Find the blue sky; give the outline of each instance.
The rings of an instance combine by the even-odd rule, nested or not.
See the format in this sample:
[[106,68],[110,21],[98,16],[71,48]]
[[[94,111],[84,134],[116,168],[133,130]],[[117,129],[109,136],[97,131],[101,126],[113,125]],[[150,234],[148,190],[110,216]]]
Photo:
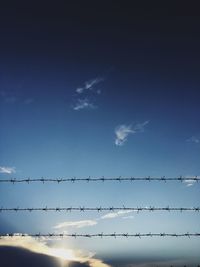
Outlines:
[[[158,14],[152,7],[150,15],[145,8],[146,17],[141,16],[142,8],[136,7],[140,15],[133,15],[125,6],[122,11],[109,5],[106,12],[102,6],[91,14],[92,7],[79,6],[77,15],[75,6],[70,5],[71,13],[58,6],[54,15],[51,3],[46,14],[43,10],[43,5],[37,16],[28,5],[21,10],[5,8],[6,12],[2,19],[1,33],[3,41],[1,45],[0,80],[0,179],[10,178],[71,177],[84,178],[90,176],[121,177],[140,176],[192,177],[200,175],[199,161],[200,147],[199,107],[199,39],[196,34],[199,30],[199,19],[190,15],[191,9],[186,17],[174,14],[170,15],[160,5]],[[175,182],[164,183],[154,182],[125,182],[40,184],[1,184],[0,189],[1,207],[84,206],[157,206],[192,207],[199,206],[199,185],[189,181],[185,183]],[[150,212],[112,213],[76,212],[68,213],[41,212],[25,213],[0,213],[0,233],[47,233],[57,231],[75,233],[127,232],[131,233],[158,232],[171,232],[176,233],[199,232],[199,214],[190,212],[182,213]],[[125,266],[149,266],[155,262],[162,266],[172,264],[196,264],[200,261],[198,248],[200,244],[198,238],[173,238],[115,239],[101,239],[56,241],[56,247],[96,253],[94,259],[101,259],[97,266],[117,266],[116,262]],[[49,240],[44,254],[53,255],[45,252],[53,245]],[[100,16],[105,11],[105,20]],[[20,247],[17,239],[15,247]],[[5,246],[6,239],[0,245]],[[38,243],[34,247],[41,247]],[[29,248],[25,242],[24,247]],[[160,16],[164,11],[164,17]]]

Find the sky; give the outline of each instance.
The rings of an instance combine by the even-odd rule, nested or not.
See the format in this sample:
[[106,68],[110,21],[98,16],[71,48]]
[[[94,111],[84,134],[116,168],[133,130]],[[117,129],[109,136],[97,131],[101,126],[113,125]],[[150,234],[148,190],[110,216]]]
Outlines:
[[[200,177],[200,144],[199,101],[200,19],[198,9],[195,3],[184,3],[177,1],[171,3],[143,1],[139,3],[127,1],[63,1],[38,3],[34,1],[0,4],[0,126],[0,179],[46,178],[129,177],[181,177],[188,178],[185,182],[174,181],[165,183],[155,182],[112,182],[38,183],[22,184],[0,183],[0,206],[6,208],[63,207],[165,207],[199,207],[199,184],[192,182],[189,178]],[[42,233],[78,233],[82,234],[105,233],[193,233],[200,232],[199,213],[195,212],[98,212],[2,212],[0,214],[0,234],[15,233],[14,238],[4,237],[0,239],[0,262],[9,267],[36,266],[64,267],[69,266],[113,267],[180,266],[197,266],[200,262],[199,250],[200,242],[199,237],[166,238],[159,237],[131,238],[68,238],[64,239],[48,238],[33,239],[29,234]],[[26,234],[26,237],[19,237],[20,233]]]

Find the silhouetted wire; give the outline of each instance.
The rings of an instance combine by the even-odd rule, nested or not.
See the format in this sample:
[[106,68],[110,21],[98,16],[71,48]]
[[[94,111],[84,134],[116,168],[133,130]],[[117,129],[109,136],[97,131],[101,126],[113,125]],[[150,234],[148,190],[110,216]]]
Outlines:
[[123,177],[119,177],[107,178],[103,177],[95,178],[90,177],[86,178],[75,178],[77,177],[71,178],[43,178],[43,177],[35,179],[31,178],[18,179],[16,178],[4,179],[0,179],[0,183],[14,183],[12,184],[19,183],[28,183],[39,182],[43,183],[52,182],[58,183],[69,182],[75,183],[76,182],[105,182],[112,181],[123,182],[128,181],[132,182],[137,181],[149,181],[147,182],[156,181],[162,182],[175,181],[186,182],[191,183],[200,181],[200,178],[196,176],[197,177],[188,177],[186,178],[181,176],[179,177],[164,177],[166,176],[160,177],[149,177],[151,176],[145,177]]
[[24,237],[45,238],[58,237],[56,238],[73,237],[75,238],[80,237],[85,237],[90,238],[99,237],[103,238],[104,237],[113,237],[115,238],[120,237],[124,237],[128,238],[133,237],[139,237],[137,238],[147,237],[189,237],[187,238],[194,237],[200,237],[200,233],[174,233],[168,233],[162,232],[164,233],[137,233],[133,234],[127,233],[106,233],[86,234],[81,234],[73,233],[75,234],[63,233],[51,233],[43,234],[39,233],[35,234],[22,234],[24,233],[17,234],[13,233],[3,234],[0,235],[0,238],[11,237],[9,238],[20,237]]
[[56,212],[71,212],[75,211],[82,212],[94,211],[101,212],[107,211],[111,212],[126,211],[134,211],[138,213],[142,211],[147,211],[151,212],[158,211],[168,211],[168,212],[172,211],[177,212],[175,211],[182,212],[189,211],[198,212],[200,211],[200,207],[168,207],[170,206],[164,207],[152,207],[154,206],[146,207],[125,207],[127,206],[119,207],[92,207],[83,207],[85,206],[79,207],[50,207],[44,206],[46,207],[22,208],[18,207],[12,208],[8,208],[0,207],[0,212],[30,212],[34,211],[49,212],[53,211]]

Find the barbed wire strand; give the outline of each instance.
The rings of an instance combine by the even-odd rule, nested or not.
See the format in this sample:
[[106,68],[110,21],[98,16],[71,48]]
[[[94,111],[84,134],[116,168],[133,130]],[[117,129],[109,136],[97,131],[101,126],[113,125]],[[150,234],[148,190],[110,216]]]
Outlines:
[[0,212],[30,212],[34,211],[49,212],[53,211],[54,212],[71,212],[75,211],[82,212],[94,211],[101,212],[107,211],[111,212],[126,211],[134,211],[138,213],[142,211],[147,211],[151,212],[160,211],[165,211],[172,212],[170,211],[179,212],[184,212],[189,211],[196,212],[200,212],[200,207],[168,207],[170,206],[164,207],[152,207],[154,206],[146,207],[125,207],[127,206],[119,207],[83,207],[85,206],[79,207],[49,207],[49,209],[46,205],[45,207],[31,208],[22,208],[18,207],[12,208],[8,208],[0,207]]
[[28,183],[39,182],[43,183],[52,182],[59,183],[57,184],[64,182],[73,182],[71,183],[80,182],[101,182],[116,181],[121,182],[128,181],[132,182],[137,181],[149,181],[149,182],[153,181],[166,182],[170,181],[191,182],[191,183],[200,181],[200,178],[196,176],[194,177],[188,177],[186,178],[181,176],[179,177],[164,177],[166,176],[160,177],[149,177],[151,176],[145,177],[123,177],[119,176],[119,177],[106,178],[104,177],[94,178],[90,177],[86,178],[75,178],[77,177],[69,178],[45,178],[43,177],[35,179],[29,178],[20,179],[16,178],[4,179],[0,179],[0,183],[14,183],[12,184],[19,183]]
[[107,233],[87,234],[81,234],[73,233],[75,234],[63,233],[51,233],[43,234],[39,233],[35,234],[22,234],[24,233],[16,234],[12,233],[2,234],[1,233],[0,238],[11,237],[11,238],[18,237],[25,237],[42,238],[49,237],[47,238],[56,237],[62,238],[67,237],[72,237],[76,238],[81,237],[85,237],[90,238],[99,237],[103,238],[104,237],[115,237],[113,238],[122,237],[128,238],[133,237],[139,237],[137,238],[147,237],[189,237],[187,238],[194,237],[200,237],[200,233],[188,233],[190,232],[178,234],[176,233],[167,233],[163,232],[165,233],[137,233],[133,234],[127,233]]

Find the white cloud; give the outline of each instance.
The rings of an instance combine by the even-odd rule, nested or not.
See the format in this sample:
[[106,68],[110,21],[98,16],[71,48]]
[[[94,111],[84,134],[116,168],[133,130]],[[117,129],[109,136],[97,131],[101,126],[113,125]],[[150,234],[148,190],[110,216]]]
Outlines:
[[127,141],[128,135],[133,134],[144,131],[144,127],[150,122],[148,121],[144,121],[146,122],[135,124],[133,128],[132,125],[123,125],[125,124],[119,125],[115,130],[116,139],[115,137],[115,143],[117,146],[121,146]]
[[193,186],[196,182],[196,181],[192,179],[199,178],[200,176],[194,176],[190,175],[189,177],[189,175],[184,178],[188,179],[183,181],[183,182],[185,185],[185,186],[189,187]]
[[15,173],[16,172],[15,167],[0,167],[0,173],[9,174]]
[[115,131],[116,136],[115,143],[118,146],[122,146],[127,139],[128,135],[131,133],[135,133],[134,129],[133,131],[131,127],[132,126],[123,125],[121,125],[117,127]]
[[77,111],[83,109],[93,109],[96,107],[86,98],[84,99],[78,99],[74,106],[73,105],[73,109]]
[[[46,255],[58,257],[60,258],[60,256],[56,249],[48,246],[46,241],[42,240],[38,240],[27,235],[28,236],[22,237],[18,235],[20,234],[15,234],[12,238],[8,236],[9,237],[2,237],[0,240],[0,246],[5,246],[18,247],[26,249],[35,253],[38,253]],[[72,260],[73,258],[72,253],[70,250],[66,250],[66,257],[64,256],[64,252],[62,258]]]
[[137,132],[143,132],[145,127],[149,122],[149,120],[145,121],[143,123],[139,123],[134,126],[134,131]]
[[98,223],[94,220],[82,220],[80,221],[68,221],[61,223],[60,223],[53,227],[55,229],[69,228],[70,227],[77,228],[81,228],[95,225]]
[[[92,79],[85,82],[83,86],[81,87],[76,88],[75,100],[75,104],[72,106],[73,110],[78,111],[84,109],[95,109],[97,106],[92,103],[95,101],[94,95],[90,93],[94,91],[96,95],[99,95],[101,93],[101,89],[97,87],[97,85],[105,80],[105,77],[98,77],[93,79]],[[85,98],[77,98],[84,93]]]
[[124,210],[116,212],[111,212],[106,214],[102,216],[101,215],[101,219],[111,219],[123,216],[125,214],[131,213],[133,211],[129,210],[125,210],[123,211]]
[[195,182],[194,180],[185,180],[184,183],[185,183],[187,187],[193,186]]
[[69,262],[70,261],[74,261],[82,263],[87,263],[91,267],[109,267],[111,266],[104,263],[104,262],[99,259],[94,258],[95,253],[88,252],[84,252],[80,250],[71,249],[64,247],[63,246],[63,242],[60,246],[54,244],[53,246],[48,244],[46,240],[38,239],[28,236],[29,235],[22,237],[18,235],[20,234],[16,234],[12,237],[2,237],[0,240],[0,246],[6,246],[22,248],[28,250],[32,252],[41,254],[51,256],[58,258],[63,261]]
[[195,143],[197,144],[200,143],[200,139],[194,136],[191,137],[185,141]]
[[102,260],[91,258],[88,262],[89,266],[92,267],[111,267],[111,265],[109,265],[103,262]]
[[[76,91],[78,94],[82,94],[85,90],[93,90],[95,85],[96,85],[101,82],[105,80],[104,79],[103,77],[98,77],[94,79],[92,79],[90,80],[85,82],[83,87],[78,87],[76,90]],[[96,92],[99,93],[99,90]]]
[[128,214],[134,211],[128,210],[121,210],[116,212],[111,212],[104,215],[96,219],[90,220],[71,221],[67,221],[59,223],[52,228],[57,229],[61,229],[66,228],[64,229],[71,228],[82,228],[97,225],[98,221],[100,220],[109,219],[113,219],[118,217],[122,217],[123,215]]

